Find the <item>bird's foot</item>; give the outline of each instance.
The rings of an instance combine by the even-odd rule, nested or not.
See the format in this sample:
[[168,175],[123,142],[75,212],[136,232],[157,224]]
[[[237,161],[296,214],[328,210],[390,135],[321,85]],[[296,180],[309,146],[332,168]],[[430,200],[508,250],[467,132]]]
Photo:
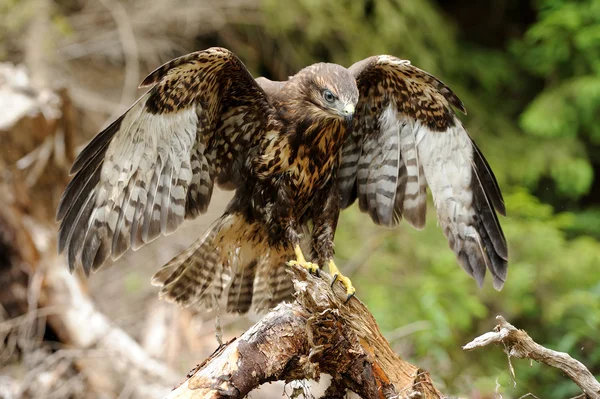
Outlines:
[[291,260],[286,263],[290,266],[296,265],[306,269],[310,273],[315,275],[320,276],[320,269],[318,264],[311,262],[306,261],[300,248],[297,244],[294,248],[297,260]]
[[356,290],[353,285],[351,281],[348,277],[343,276],[335,264],[333,260],[330,260],[328,264],[330,273],[333,277],[332,288],[336,281],[340,281],[346,289],[346,296],[347,294],[346,302],[352,298],[355,294]]
[[296,265],[301,267],[307,270],[309,273],[314,274],[318,276],[320,275],[320,269],[318,264],[310,262],[305,261],[291,260],[286,263],[290,266],[294,266]]

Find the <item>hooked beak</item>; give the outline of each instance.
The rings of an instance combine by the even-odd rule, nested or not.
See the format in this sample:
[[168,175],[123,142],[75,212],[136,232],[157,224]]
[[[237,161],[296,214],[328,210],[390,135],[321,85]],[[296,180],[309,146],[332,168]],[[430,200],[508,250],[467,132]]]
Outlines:
[[355,107],[354,105],[350,103],[345,105],[342,111],[342,115],[344,118],[345,123],[349,126],[352,124],[354,112],[355,112]]
[[346,104],[342,111],[342,112],[346,117],[350,117],[354,114],[355,108],[355,107],[353,104],[349,103],[350,104]]

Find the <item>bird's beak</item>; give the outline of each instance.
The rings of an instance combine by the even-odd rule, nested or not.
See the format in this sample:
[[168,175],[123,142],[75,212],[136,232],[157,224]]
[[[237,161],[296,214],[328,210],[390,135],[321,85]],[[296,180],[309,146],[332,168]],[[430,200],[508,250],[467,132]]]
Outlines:
[[344,115],[348,117],[353,115],[355,110],[355,106],[353,104],[349,103],[350,104],[346,104],[342,111]]

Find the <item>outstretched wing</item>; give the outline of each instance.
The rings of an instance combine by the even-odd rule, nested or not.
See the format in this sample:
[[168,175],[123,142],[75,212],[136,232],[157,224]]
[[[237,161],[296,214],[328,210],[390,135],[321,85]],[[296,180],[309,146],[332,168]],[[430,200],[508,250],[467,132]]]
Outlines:
[[426,212],[426,186],[431,190],[440,225],[461,265],[481,286],[487,267],[493,276],[493,286],[501,290],[507,274],[507,245],[496,215],[495,210],[505,215],[504,202],[495,178],[488,164],[454,112],[452,106],[465,112],[463,104],[451,90],[435,77],[413,66],[407,61],[390,56],[375,56],[356,63],[350,69],[356,78],[360,94],[355,117],[353,131],[343,150],[341,167],[338,174],[343,207],[349,206],[358,198],[360,210],[369,214],[375,223],[394,227],[403,217],[416,228],[424,227]]
[[214,183],[234,189],[243,179],[240,166],[248,156],[248,150],[264,133],[269,106],[264,93],[238,58],[226,49],[212,48],[172,60],[152,72],[140,86],[152,86],[128,111],[93,139],[77,157],[71,171],[76,174],[64,192],[58,208],[57,218],[61,223],[59,234],[59,252],[66,251],[70,270],[81,264],[86,273],[97,270],[110,255],[115,260],[131,247],[135,249],[163,235],[173,232],[184,220],[205,212],[209,204]]

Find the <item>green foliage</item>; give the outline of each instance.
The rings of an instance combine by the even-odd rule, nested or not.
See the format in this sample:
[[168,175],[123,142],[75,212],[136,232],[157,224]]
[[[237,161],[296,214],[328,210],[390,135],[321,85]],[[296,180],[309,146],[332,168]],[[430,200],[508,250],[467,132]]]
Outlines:
[[[456,54],[456,42],[449,24],[429,1],[378,0],[370,11],[367,1],[355,1],[349,0],[324,2],[316,0],[299,0],[292,2],[283,2],[275,0],[263,0],[264,8],[271,23],[267,26],[271,35],[277,37],[278,43],[283,48],[282,52],[293,57],[289,62],[295,66],[303,66],[313,62],[322,61],[323,52],[332,60],[347,66],[369,55],[388,53],[403,56],[411,55],[413,62],[428,70],[437,69],[444,65],[444,60],[452,59]],[[442,31],[449,34],[438,34]],[[429,51],[418,51],[424,48]]]
[[[556,193],[561,197],[577,198],[588,193],[593,179],[593,167],[599,163],[590,149],[597,151],[597,146],[600,142],[600,127],[597,122],[597,115],[600,109],[600,2],[593,0],[573,2],[552,0],[540,1],[539,10],[539,20],[528,29],[522,40],[513,42],[511,50],[526,72],[544,79],[547,85],[526,107],[520,118],[520,125],[525,133],[547,140],[562,140],[565,148],[546,173],[556,182]],[[579,151],[568,153],[567,149],[578,148]],[[582,143],[589,151],[582,150]]]
[[465,396],[478,392],[516,398],[529,392],[543,398],[562,398],[576,395],[579,389],[565,377],[547,367],[515,359],[516,389],[509,375],[506,356],[494,349],[463,353],[459,347],[494,326],[494,315],[502,314],[542,344],[577,357],[596,374],[600,374],[600,232],[600,199],[594,196],[600,162],[600,126],[597,122],[600,109],[600,0],[537,0],[535,22],[525,27],[522,37],[512,37],[506,46],[493,48],[478,45],[475,38],[461,38],[460,27],[431,0],[398,0],[321,2],[314,0],[287,2],[262,0],[269,17],[268,33],[276,40],[291,73],[311,62],[325,59],[347,65],[373,54],[386,53],[400,56],[437,75],[454,89],[470,111],[465,123],[495,171],[506,200],[508,217],[500,219],[510,246],[509,279],[502,293],[493,290],[488,280],[481,290],[459,267],[435,221],[435,211],[431,207],[425,231],[416,231],[405,223],[391,232],[375,226],[354,207],[343,213],[336,239],[337,256],[350,265],[366,251],[369,255],[352,277],[362,300],[366,301],[384,331],[388,332],[401,354],[434,373],[434,379],[445,387],[446,392]]

